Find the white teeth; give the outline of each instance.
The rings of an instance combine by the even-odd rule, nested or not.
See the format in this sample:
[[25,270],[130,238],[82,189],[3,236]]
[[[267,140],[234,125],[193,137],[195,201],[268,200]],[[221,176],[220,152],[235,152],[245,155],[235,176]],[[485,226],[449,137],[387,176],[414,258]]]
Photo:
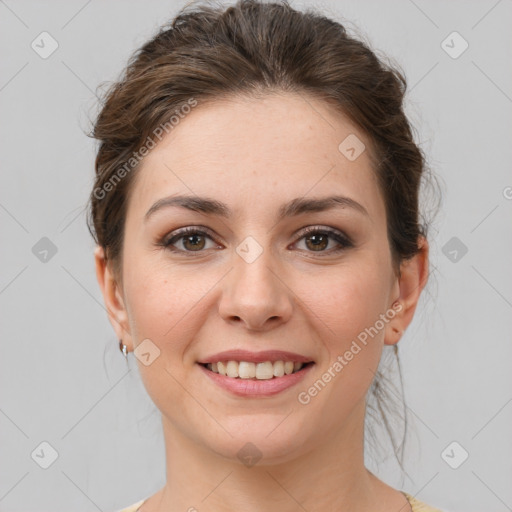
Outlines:
[[242,362],[232,361],[219,362],[215,363],[207,363],[207,368],[216,373],[232,378],[250,379],[255,378],[259,380],[266,380],[291,374],[301,369],[305,363],[288,361],[277,361],[273,362],[269,361],[257,363],[241,361]]
[[235,378],[239,376],[238,365],[238,363],[234,361],[229,361],[228,360],[226,370],[228,378],[229,377]]
[[256,367],[255,363],[249,362],[241,362],[240,361],[238,370],[240,378],[247,379],[256,377]]
[[218,373],[225,376],[227,375],[226,368],[226,366],[224,362],[220,362],[220,360],[217,364]]
[[283,361],[276,361],[273,366],[273,375],[276,377],[282,377],[284,374],[284,365]]
[[261,362],[256,364],[256,378],[262,380],[271,379],[273,376],[273,365],[270,361],[268,362]]

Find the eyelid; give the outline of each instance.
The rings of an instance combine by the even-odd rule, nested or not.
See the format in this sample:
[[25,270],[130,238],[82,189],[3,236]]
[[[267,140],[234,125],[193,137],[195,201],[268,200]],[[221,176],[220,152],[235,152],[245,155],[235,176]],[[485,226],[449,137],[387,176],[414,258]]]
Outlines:
[[300,238],[304,237],[304,236],[309,234],[318,232],[325,233],[329,234],[333,236],[336,235],[344,239],[348,243],[353,243],[349,236],[342,231],[338,229],[327,226],[315,224],[316,225],[307,226],[295,233],[294,237],[300,236]]
[[[351,238],[342,231],[338,229],[326,226],[318,225],[311,225],[300,230],[293,236],[297,238],[297,241],[293,243],[296,244],[308,235],[318,233],[325,234],[338,243],[338,247],[336,248],[325,251],[318,251],[319,255],[326,254],[324,255],[334,254],[355,246]],[[306,251],[314,255],[315,251]]]
[[[190,233],[195,234],[197,233],[206,235],[214,241],[216,241],[218,237],[212,230],[204,226],[200,225],[190,225],[173,231],[171,237],[169,233],[163,237],[160,243],[162,245],[165,247],[171,246],[171,240],[178,240]],[[193,251],[182,251],[176,250],[179,252],[195,252]],[[203,252],[202,250],[197,252]]]
[[[295,245],[308,235],[318,233],[325,234],[338,243],[338,247],[325,251],[318,251],[319,255],[325,254],[326,255],[336,253],[354,246],[351,238],[342,231],[331,227],[319,225],[312,225],[302,228],[294,234],[294,238],[298,239],[292,244]],[[164,236],[159,245],[176,253],[180,253],[188,255],[200,254],[206,252],[205,250],[195,251],[186,251],[173,247],[172,240],[178,240],[190,233],[202,235],[206,235],[217,244],[217,235],[210,229],[201,225],[190,225],[183,228],[178,229],[173,232],[172,236]],[[316,251],[306,251],[313,254]]]

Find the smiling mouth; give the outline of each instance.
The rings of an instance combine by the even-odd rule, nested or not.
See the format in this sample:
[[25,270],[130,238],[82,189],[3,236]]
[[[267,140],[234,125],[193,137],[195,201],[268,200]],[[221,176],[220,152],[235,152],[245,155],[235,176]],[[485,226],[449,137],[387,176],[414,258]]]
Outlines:
[[301,362],[283,361],[269,361],[257,363],[241,361],[225,361],[214,363],[197,363],[211,371],[230,378],[248,380],[269,380],[276,379],[302,371],[315,363],[312,361],[305,363]]

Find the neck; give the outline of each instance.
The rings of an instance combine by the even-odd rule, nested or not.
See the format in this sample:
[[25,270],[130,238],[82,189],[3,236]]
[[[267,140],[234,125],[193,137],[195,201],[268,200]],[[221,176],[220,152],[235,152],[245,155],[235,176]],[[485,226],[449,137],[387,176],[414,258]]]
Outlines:
[[185,435],[166,419],[162,419],[166,449],[167,479],[166,485],[141,508],[141,512],[186,510],[190,511],[206,509],[217,512],[240,510],[251,512],[265,510],[269,512],[295,512],[301,508],[310,512],[330,510],[358,512],[370,509],[383,510],[380,506],[376,506],[385,495],[389,497],[390,488],[373,476],[364,466],[364,402],[352,415],[347,424],[330,439],[320,439],[311,449],[283,462],[272,463],[264,458],[251,467],[244,466],[237,458],[227,458],[212,451],[209,447],[202,445]]

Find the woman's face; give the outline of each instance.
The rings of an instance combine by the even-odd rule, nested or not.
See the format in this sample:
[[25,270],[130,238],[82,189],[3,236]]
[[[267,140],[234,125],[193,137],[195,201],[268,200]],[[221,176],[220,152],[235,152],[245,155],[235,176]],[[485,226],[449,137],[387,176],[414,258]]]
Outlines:
[[[395,343],[400,314],[391,307],[400,296],[399,280],[394,273],[387,235],[385,205],[370,163],[368,138],[320,100],[293,94],[199,104],[148,154],[139,170],[128,207],[123,250],[122,286],[117,289],[118,305],[112,304],[113,324],[123,342],[136,351],[139,370],[149,395],[163,414],[164,428],[231,459],[248,441],[256,446],[266,460],[287,460],[362,426],[365,396],[376,371],[384,343]],[[230,350],[245,350],[257,356],[262,351],[287,351],[313,362],[297,377],[274,377],[271,381],[236,378],[236,390],[231,377],[214,375],[198,362],[213,362],[215,354]],[[159,200],[184,195],[197,205],[204,197],[222,207],[219,214],[208,207],[196,211],[177,204],[152,208]],[[333,196],[344,198],[315,207],[307,202]],[[231,355],[227,358],[251,363],[250,355]],[[284,360],[281,354],[266,354],[266,361]],[[293,384],[280,390],[279,379]],[[178,233],[191,225],[196,233]],[[304,233],[305,228],[317,228],[318,233]],[[269,367],[279,375],[279,364]],[[269,365],[260,365],[261,377]]]

